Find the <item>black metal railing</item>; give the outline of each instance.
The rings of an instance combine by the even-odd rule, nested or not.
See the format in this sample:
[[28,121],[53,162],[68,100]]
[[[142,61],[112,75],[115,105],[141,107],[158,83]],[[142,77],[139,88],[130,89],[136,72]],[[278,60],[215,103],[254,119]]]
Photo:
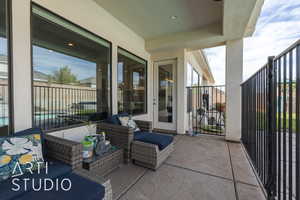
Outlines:
[[86,121],[90,121],[92,116],[97,112],[102,111],[101,114],[106,113],[106,108],[100,108],[97,104],[97,90],[92,88],[68,87],[60,87],[38,86],[34,86],[34,92],[33,96],[34,100],[34,118],[33,116],[34,125],[43,129],[44,130],[48,130],[52,129],[65,127],[76,124],[82,123]]
[[187,87],[188,101],[188,116],[189,132],[193,134],[205,134],[224,135],[225,127],[225,86],[193,86],[191,87]]
[[250,157],[259,177],[267,192],[268,199],[281,199],[285,200],[300,199],[300,45],[300,40],[276,57],[270,57],[267,65],[266,65],[250,78],[242,84],[242,141]]

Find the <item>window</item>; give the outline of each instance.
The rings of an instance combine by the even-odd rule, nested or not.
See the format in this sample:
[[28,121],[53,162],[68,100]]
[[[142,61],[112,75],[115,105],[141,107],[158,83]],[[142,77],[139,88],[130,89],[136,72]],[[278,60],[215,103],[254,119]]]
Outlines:
[[187,85],[188,87],[192,86],[192,76],[193,68],[191,64],[189,62],[187,65]]
[[10,92],[9,88],[10,84],[9,83],[10,79],[9,76],[10,72],[9,65],[10,67],[9,48],[9,7],[8,2],[10,1],[4,0],[0,0],[0,136],[7,136],[10,131],[12,127],[11,126],[11,120],[10,99]]
[[193,70],[192,79],[192,85],[195,86],[199,86],[199,73],[197,71]]
[[34,124],[45,130],[67,127],[76,124],[80,124],[86,121],[96,121],[105,119],[111,113],[111,91],[110,76],[111,72],[110,55],[111,44],[97,36],[53,14],[34,4],[33,3],[32,16],[32,45],[33,67],[33,82],[34,92],[33,96],[34,112]]
[[124,50],[118,47],[118,112],[120,113],[125,112],[134,115],[147,113],[146,84],[146,72],[147,62],[139,57],[135,56]]
[[193,86],[199,86],[201,83],[201,79],[200,75],[193,67],[189,62],[187,65],[187,85],[188,87]]

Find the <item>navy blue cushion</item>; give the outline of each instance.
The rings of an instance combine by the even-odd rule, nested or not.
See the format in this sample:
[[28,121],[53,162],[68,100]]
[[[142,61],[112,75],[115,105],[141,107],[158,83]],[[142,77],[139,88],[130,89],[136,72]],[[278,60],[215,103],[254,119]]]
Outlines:
[[145,132],[141,131],[138,131],[134,133],[134,140],[143,142],[153,144],[158,145],[159,149],[159,150],[163,150],[165,148],[170,144],[171,144],[173,140],[173,136],[165,135],[154,133]]
[[[69,200],[100,200],[104,198],[105,193],[105,189],[102,185],[77,175],[73,173],[70,174],[62,177],[58,177],[58,183],[62,183],[60,182],[65,178],[70,179],[71,181],[71,188],[68,192],[63,190],[59,187],[58,191],[54,190],[48,191],[44,191],[44,190],[36,192],[37,191],[33,191],[25,193],[21,196],[20,196],[14,199],[17,200],[54,200],[58,199]],[[67,189],[68,185],[64,184]],[[66,183],[68,182],[63,182]]]
[[[17,177],[19,180],[23,180],[25,178],[29,178],[30,180],[35,179],[37,184],[39,179],[50,178],[56,178],[62,176],[66,174],[70,174],[72,170],[71,167],[58,161],[48,161],[48,174],[46,174],[46,168],[41,169],[40,174],[36,171],[33,172],[33,174],[27,173],[21,176]],[[12,189],[18,187],[12,183],[12,179],[9,179],[2,182],[1,181],[0,188],[0,199],[3,200],[8,200],[12,199],[21,195],[25,192],[24,189],[24,181],[16,181],[15,183],[21,187],[18,191],[12,191]],[[32,184],[27,184],[27,190],[25,191],[32,191]]]
[[108,118],[107,121],[109,123],[117,125],[121,125],[121,123],[119,119],[119,117],[128,116],[129,116],[128,113],[121,113],[119,114],[113,115]]

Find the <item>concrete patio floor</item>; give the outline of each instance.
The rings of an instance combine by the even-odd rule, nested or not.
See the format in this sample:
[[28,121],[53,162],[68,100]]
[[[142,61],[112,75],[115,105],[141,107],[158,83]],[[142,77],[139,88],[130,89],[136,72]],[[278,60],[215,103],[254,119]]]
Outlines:
[[165,163],[156,171],[152,171],[132,164],[122,166],[118,169],[104,178],[111,180],[114,199],[127,200],[220,200],[261,200],[265,199],[252,170],[248,162],[240,144],[226,142],[223,137],[215,136],[199,136],[195,137],[185,136],[176,136],[175,145],[175,150]]

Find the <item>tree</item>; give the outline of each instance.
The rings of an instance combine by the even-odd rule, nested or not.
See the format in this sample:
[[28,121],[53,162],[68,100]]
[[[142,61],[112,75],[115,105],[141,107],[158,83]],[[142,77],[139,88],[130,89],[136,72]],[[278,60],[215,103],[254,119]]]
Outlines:
[[76,83],[78,82],[76,76],[77,75],[72,74],[71,69],[67,66],[65,66],[59,69],[60,70],[55,71],[53,76],[52,78],[56,83],[65,84]]

